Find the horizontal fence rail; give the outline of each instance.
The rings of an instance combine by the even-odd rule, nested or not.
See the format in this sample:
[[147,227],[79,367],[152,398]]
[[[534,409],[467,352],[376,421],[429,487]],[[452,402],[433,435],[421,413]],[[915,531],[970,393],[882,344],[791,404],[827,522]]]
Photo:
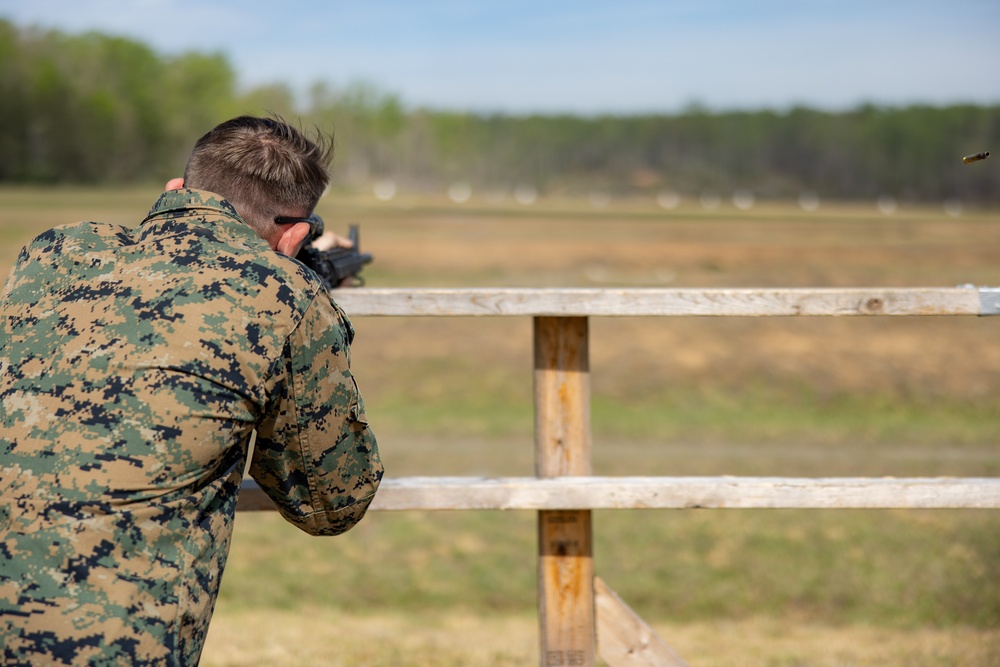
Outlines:
[[626,289],[590,288],[539,289],[525,288],[362,288],[336,291],[335,299],[350,316],[787,316],[853,316],[1000,315],[1000,288],[972,286],[948,288],[771,288],[749,289],[715,288],[630,288]]
[[[566,477],[554,478],[408,477],[384,480],[370,509],[374,511],[401,510],[516,510],[635,509],[688,509],[697,508],[736,509],[1000,509],[1000,479],[986,478],[798,478],[738,477]],[[238,509],[248,511],[275,509],[260,487],[248,480],[241,491]]]

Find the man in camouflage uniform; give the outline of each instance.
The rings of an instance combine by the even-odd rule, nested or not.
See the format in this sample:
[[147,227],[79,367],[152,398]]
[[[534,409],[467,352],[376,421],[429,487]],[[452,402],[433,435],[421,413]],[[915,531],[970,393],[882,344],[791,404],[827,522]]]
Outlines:
[[197,142],[183,179],[175,179],[136,229],[91,222],[63,226],[41,234],[22,250],[0,299],[0,652],[3,664],[195,665],[199,660],[228,552],[237,497],[253,430],[258,434],[249,471],[287,520],[312,535],[338,535],[361,520],[381,480],[382,468],[348,359],[354,329],[315,273],[292,259],[309,234],[308,217],[328,183],[329,148],[322,136],[313,142],[280,120],[242,117],[218,126]]

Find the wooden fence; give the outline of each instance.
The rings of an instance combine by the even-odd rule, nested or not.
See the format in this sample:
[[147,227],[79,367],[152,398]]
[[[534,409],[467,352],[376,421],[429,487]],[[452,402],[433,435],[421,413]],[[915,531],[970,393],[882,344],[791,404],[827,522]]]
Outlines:
[[[1000,478],[832,478],[686,477],[593,477],[591,467],[589,352],[589,316],[976,316],[1000,314],[1000,288],[959,288],[821,289],[356,289],[337,292],[337,302],[352,316],[531,316],[534,324],[535,422],[536,477],[526,478],[413,477],[384,480],[371,510],[519,509],[538,510],[538,594],[540,633],[541,666],[594,665],[597,655],[609,665],[686,665],[683,661],[593,573],[591,510],[621,508],[1000,508]],[[267,510],[274,505],[250,482],[241,493],[238,510]]]

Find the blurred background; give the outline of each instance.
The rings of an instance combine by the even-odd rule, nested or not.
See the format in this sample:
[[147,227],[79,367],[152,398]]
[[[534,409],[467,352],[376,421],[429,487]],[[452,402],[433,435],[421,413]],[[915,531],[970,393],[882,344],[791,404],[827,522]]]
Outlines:
[[617,3],[441,2],[298,2],[287,5],[247,2],[0,0],[0,183],[132,183],[164,180],[181,169],[192,141],[214,124],[238,113],[272,111],[337,133],[336,184],[388,199],[408,191],[448,193],[453,200],[513,198],[524,204],[551,195],[582,195],[600,204],[622,196],[654,199],[667,209],[690,197],[710,207],[723,202],[746,208],[766,199],[793,199],[809,209],[829,200],[879,201],[884,209],[909,201],[943,204],[951,209],[996,202],[999,170],[962,168],[961,156],[990,148],[1000,133],[999,8],[988,1],[867,3],[862,1],[665,3],[638,0]]
[[[810,287],[1000,285],[1000,155],[965,166],[962,156],[997,148],[1000,131],[1000,4],[990,1],[759,0],[754,2],[293,2],[0,0],[0,275],[6,275],[22,245],[43,229],[85,218],[135,226],[167,179],[180,174],[195,138],[234,114],[273,112],[336,136],[333,185],[317,209],[333,230],[360,222],[362,248],[376,257],[364,272],[370,286]],[[916,317],[908,318],[590,318],[594,472],[601,475],[990,476],[1000,475],[1000,318]],[[602,511],[595,515],[595,570],[692,665],[927,666],[1000,664],[1000,519],[994,511]],[[532,512],[380,513],[333,541],[300,536],[273,514],[241,515],[203,665],[537,665],[535,518]],[[532,339],[529,318],[388,318],[357,318],[353,361],[389,475],[533,475]]]

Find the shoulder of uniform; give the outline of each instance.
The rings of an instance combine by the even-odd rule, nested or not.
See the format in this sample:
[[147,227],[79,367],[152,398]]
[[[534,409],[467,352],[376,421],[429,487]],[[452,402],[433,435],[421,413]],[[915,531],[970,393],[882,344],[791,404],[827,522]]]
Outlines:
[[105,241],[116,240],[120,242],[132,242],[132,230],[122,225],[90,221],[80,221],[54,227],[40,234],[28,243],[28,247],[34,249],[51,249],[55,246],[60,246],[71,240],[89,245]]

